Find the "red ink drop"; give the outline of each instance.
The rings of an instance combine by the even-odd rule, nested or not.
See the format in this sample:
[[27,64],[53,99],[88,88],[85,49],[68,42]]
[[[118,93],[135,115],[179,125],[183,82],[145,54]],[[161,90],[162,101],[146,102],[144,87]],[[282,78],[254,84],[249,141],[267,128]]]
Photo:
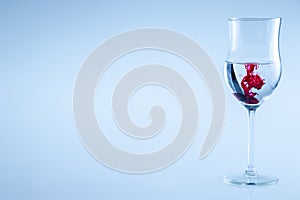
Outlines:
[[247,73],[246,76],[244,76],[241,82],[241,87],[243,88],[244,94],[244,95],[235,93],[235,95],[239,100],[244,102],[248,104],[255,104],[259,103],[259,99],[258,101],[255,97],[257,94],[257,93],[252,91],[252,88],[254,88],[258,90],[260,90],[265,83],[263,79],[257,74],[254,73],[254,70],[256,70],[259,68],[258,64],[251,63],[247,63],[244,65]]

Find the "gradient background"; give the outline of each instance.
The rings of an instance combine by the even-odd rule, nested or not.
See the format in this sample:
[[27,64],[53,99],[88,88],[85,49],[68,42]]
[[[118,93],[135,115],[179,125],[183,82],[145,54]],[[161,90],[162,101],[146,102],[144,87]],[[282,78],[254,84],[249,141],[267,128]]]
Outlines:
[[[190,1],[153,0],[149,1],[115,1],[0,1],[0,90],[1,94],[0,105],[0,161],[0,199],[240,199],[298,199],[300,195],[299,118],[299,79],[300,69],[298,58],[300,54],[300,0],[270,1]],[[205,132],[205,123],[200,124],[199,133],[191,147],[177,162],[169,167],[154,173],[139,175],[134,175],[118,172],[104,166],[91,157],[80,142],[73,122],[72,99],[73,87],[82,62],[97,45],[116,34],[128,30],[144,27],[160,27],[178,31],[190,37],[204,47],[218,68],[223,79],[223,65],[228,47],[228,25],[226,20],[230,17],[282,17],[283,21],[280,41],[283,70],[281,82],[271,98],[258,110],[256,118],[256,165],[260,173],[275,174],[281,180],[276,186],[254,189],[237,188],[225,185],[222,181],[223,175],[242,172],[246,164],[247,157],[247,137],[246,133],[247,119],[246,111],[234,99],[226,85],[227,116],[222,137],[213,152],[205,160],[198,160],[198,156]],[[206,119],[209,112],[206,105],[209,101],[202,80],[192,77],[188,79],[197,93],[201,94],[198,98],[201,112],[200,121]],[[167,61],[154,53],[149,57],[146,51],[135,63],[150,62],[152,57],[158,62]],[[131,151],[150,151],[156,148],[150,144],[144,149],[137,144]],[[173,66],[187,76],[193,72],[179,66]],[[169,121],[170,130],[178,125],[175,118]],[[132,114],[143,123],[145,119],[137,117],[141,114],[133,109]],[[124,59],[122,65],[133,67],[132,61]],[[140,92],[141,100],[137,95],[136,100],[142,106],[144,95]],[[176,65],[176,58],[170,58],[169,63]],[[166,143],[172,136],[159,140]],[[125,139],[114,141],[122,145]],[[123,148],[131,148],[128,143]],[[152,88],[148,88],[150,92],[155,92]]]

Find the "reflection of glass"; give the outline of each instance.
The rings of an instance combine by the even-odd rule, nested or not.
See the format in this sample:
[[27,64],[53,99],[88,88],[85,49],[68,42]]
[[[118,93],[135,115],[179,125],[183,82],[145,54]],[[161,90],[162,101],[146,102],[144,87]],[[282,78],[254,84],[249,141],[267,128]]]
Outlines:
[[279,50],[279,34],[281,22],[281,18],[229,18],[230,32],[230,38],[231,44],[225,65],[225,77],[233,94],[242,105],[248,110],[249,118],[248,141],[248,163],[244,174],[237,176],[228,176],[223,179],[227,183],[242,185],[266,185],[275,183],[279,180],[275,177],[269,177],[258,175],[254,165],[253,145],[254,141],[254,117],[256,109],[261,105],[264,100],[268,98],[276,87],[280,79],[281,73],[281,64]]
[[255,200],[255,189],[248,189],[247,192],[247,200]]

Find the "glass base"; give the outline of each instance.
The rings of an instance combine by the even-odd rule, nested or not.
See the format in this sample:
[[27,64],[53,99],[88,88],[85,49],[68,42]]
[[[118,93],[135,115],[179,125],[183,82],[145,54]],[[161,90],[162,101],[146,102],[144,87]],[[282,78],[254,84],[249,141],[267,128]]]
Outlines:
[[228,184],[237,185],[244,185],[259,186],[263,186],[275,184],[278,182],[278,178],[273,176],[260,176],[262,175],[249,176],[245,174],[241,174],[243,175],[232,176],[228,176],[224,177],[224,182]]

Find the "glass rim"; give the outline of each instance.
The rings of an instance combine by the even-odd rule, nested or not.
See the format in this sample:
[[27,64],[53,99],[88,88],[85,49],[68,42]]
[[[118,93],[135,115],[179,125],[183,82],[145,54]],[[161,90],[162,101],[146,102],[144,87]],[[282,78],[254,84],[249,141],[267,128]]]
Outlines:
[[235,17],[227,19],[230,21],[265,21],[278,20],[282,20],[282,18],[280,17],[258,17],[242,18],[236,18]]

